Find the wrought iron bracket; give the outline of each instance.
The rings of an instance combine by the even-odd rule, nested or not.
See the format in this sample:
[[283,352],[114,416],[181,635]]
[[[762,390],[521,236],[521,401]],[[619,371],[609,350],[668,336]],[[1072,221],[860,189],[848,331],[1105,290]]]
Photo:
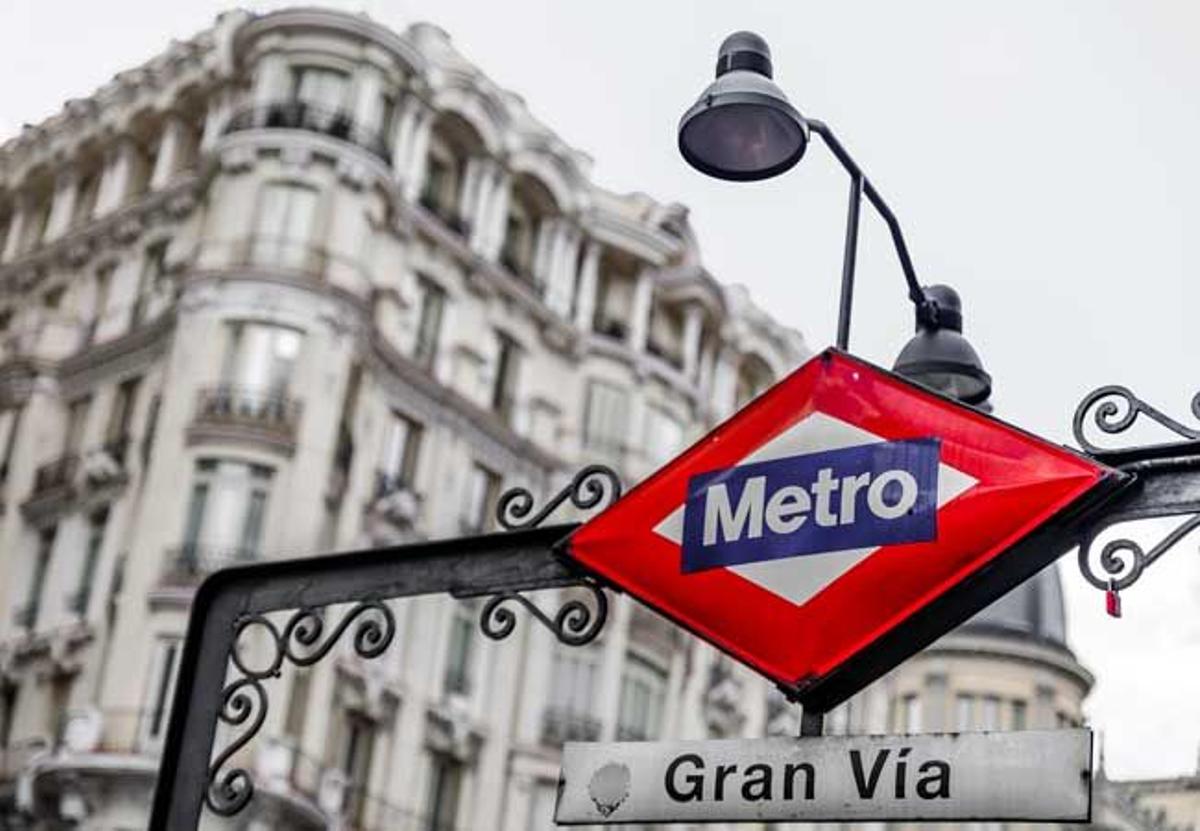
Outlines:
[[[1084,578],[1096,588],[1115,592],[1133,586],[1146,569],[1200,526],[1200,427],[1187,427],[1141,399],[1125,386],[1109,385],[1094,390],[1080,402],[1073,419],[1073,431],[1077,444],[1099,461],[1132,476],[1133,484],[1121,499],[1091,523],[1079,546],[1078,563]],[[1107,541],[1096,555],[1095,541],[1108,529],[1139,520],[1172,517],[1185,518],[1148,550],[1127,535]],[[1183,440],[1142,446],[1129,445],[1107,449],[1088,438],[1088,426],[1107,436],[1117,436],[1131,429],[1141,416]],[[1192,415],[1200,420],[1200,392],[1191,401]]]
[[[578,510],[600,509],[620,497],[620,484],[613,470],[589,465],[535,514],[533,495],[521,488],[503,495],[498,506],[503,533],[244,566],[216,572],[201,585],[193,601],[151,810],[150,831],[178,831],[197,828],[204,805],[221,816],[234,816],[249,804],[255,789],[252,773],[238,763],[240,753],[265,724],[269,705],[268,684],[288,666],[311,666],[327,656],[349,630],[353,651],[362,658],[376,658],[393,642],[398,627],[387,600],[439,592],[460,598],[492,596],[484,605],[480,626],[488,637],[501,640],[514,630],[517,620],[509,601],[525,607],[563,643],[579,646],[597,637],[607,619],[608,601],[600,581],[563,554],[563,546],[579,524],[539,525],[568,499]],[[571,596],[552,617],[541,611],[523,592],[581,586],[592,604]],[[334,625],[326,621],[327,606],[353,604]],[[231,739],[214,755],[218,723],[231,728]],[[268,642],[266,657],[248,658],[250,643]],[[291,612],[281,625],[267,615],[278,612]]]

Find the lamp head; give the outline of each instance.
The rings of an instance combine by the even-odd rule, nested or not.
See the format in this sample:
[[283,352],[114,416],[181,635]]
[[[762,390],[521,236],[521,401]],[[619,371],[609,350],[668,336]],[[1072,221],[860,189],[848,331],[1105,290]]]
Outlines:
[[715,80],[681,118],[678,129],[679,149],[686,161],[704,174],[725,180],[748,181],[770,178],[792,168],[803,155],[808,142],[808,125],[772,79],[773,71],[769,47],[763,38],[751,32],[741,31],[728,36],[719,48]]
[[962,334],[962,310],[960,296],[949,286],[937,285],[924,288],[926,303],[917,308],[916,334],[905,346],[895,362],[894,369],[897,373],[917,383],[967,404],[975,406],[984,404],[990,398],[992,381],[975,350]]

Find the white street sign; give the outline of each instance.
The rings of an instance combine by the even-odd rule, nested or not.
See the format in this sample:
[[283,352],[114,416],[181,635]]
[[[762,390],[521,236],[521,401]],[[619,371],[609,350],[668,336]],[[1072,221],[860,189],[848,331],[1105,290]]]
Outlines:
[[696,821],[827,821],[990,820],[1084,822],[1091,820],[1091,730],[1069,730],[881,736],[616,743],[566,743],[555,820],[560,824]]

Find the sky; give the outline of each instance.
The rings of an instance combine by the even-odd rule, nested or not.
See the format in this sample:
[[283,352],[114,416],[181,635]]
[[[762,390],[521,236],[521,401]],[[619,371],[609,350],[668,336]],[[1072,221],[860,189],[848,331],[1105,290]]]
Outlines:
[[[777,80],[801,112],[829,123],[897,213],[922,282],[951,284],[963,295],[966,332],[992,375],[997,416],[1055,441],[1069,442],[1073,409],[1092,388],[1117,382],[1186,424],[1200,382],[1193,314],[1200,310],[1200,240],[1196,192],[1200,183],[1200,4],[1159,0],[1018,0],[984,5],[938,0],[818,2],[633,2],[383,0],[334,4],[399,29],[416,20],[435,21],[492,79],[524,96],[534,114],[594,159],[594,180],[615,191],[641,191],[689,206],[706,264],[720,280],[745,284],[754,298],[818,349],[834,341],[846,192],[844,173],[816,142],[793,172],[765,183],[730,184],[701,177],[679,158],[674,140],[678,118],[712,78],[717,45],[732,30],[757,30],[772,46]],[[1195,771],[1200,760],[1200,565],[1198,532],[1167,555],[1124,595],[1124,618],[1106,618],[1103,595],[1083,582],[1072,554],[1062,559],[1072,647],[1098,679],[1086,710],[1102,735],[1111,776],[1160,776]],[[199,0],[107,0],[103,3],[8,0],[0,6],[0,141],[162,50],[170,38],[185,38],[206,27],[227,5]],[[864,212],[851,350],[888,367],[913,329],[902,278],[882,222]],[[1145,430],[1137,441],[1165,440],[1167,435]],[[1156,539],[1151,528],[1139,530],[1146,547]]]

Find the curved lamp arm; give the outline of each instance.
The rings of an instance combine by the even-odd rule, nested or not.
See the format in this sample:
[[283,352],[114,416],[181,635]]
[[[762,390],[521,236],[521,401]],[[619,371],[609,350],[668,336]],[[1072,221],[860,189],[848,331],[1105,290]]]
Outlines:
[[816,119],[804,119],[811,131],[819,135],[851,178],[850,198],[846,234],[838,328],[837,344],[840,349],[848,349],[849,326],[857,243],[860,201],[863,194],[887,224],[908,285],[908,295],[917,310],[918,319],[937,324],[937,306],[929,300],[917,280],[914,267],[897,218],[882,197],[839,141],[826,123]]

